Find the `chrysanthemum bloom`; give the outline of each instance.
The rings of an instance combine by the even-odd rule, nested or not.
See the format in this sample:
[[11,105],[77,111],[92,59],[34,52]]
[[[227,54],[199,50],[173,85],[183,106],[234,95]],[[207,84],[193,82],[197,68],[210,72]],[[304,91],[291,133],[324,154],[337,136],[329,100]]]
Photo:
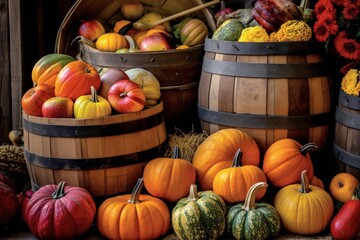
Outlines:
[[341,85],[341,89],[346,93],[350,95],[352,95],[359,96],[360,90],[360,71],[356,69],[350,69],[344,77],[343,77]]

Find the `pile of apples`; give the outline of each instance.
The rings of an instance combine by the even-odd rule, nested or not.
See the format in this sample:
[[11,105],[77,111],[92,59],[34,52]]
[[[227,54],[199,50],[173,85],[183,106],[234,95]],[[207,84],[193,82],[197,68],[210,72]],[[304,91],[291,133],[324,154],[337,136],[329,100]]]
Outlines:
[[[113,24],[108,24],[102,23],[96,19],[81,20],[78,29],[78,35],[86,39],[85,43],[101,51],[108,52],[115,52],[120,53],[146,51],[157,51],[175,49],[185,49],[190,47],[193,45],[186,43],[184,43],[181,38],[174,33],[176,24],[171,25],[169,21],[145,30],[140,25],[152,23],[161,20],[164,16],[156,12],[151,11],[147,11],[142,3],[135,1],[127,1],[121,5],[120,10],[121,16],[118,17],[122,20],[118,20]],[[197,37],[202,38],[200,44],[204,42],[207,35],[208,35],[206,23],[199,19],[195,19],[201,26],[205,30]],[[181,20],[177,24],[180,24]]]

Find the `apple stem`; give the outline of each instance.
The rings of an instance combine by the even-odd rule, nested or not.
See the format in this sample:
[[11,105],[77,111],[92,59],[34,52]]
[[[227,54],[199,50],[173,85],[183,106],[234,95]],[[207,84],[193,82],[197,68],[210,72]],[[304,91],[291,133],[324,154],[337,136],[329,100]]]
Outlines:
[[119,96],[122,98],[126,97],[127,96],[127,92],[122,92]]

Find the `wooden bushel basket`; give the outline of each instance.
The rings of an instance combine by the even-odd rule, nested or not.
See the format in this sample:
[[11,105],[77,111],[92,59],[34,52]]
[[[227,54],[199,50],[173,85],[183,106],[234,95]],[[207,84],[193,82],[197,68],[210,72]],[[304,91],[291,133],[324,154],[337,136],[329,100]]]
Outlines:
[[[162,98],[164,105],[164,116],[167,130],[171,130],[175,127],[181,128],[190,126],[198,121],[196,103],[197,105],[198,86],[200,78],[202,63],[204,52],[204,44],[186,49],[178,50],[124,53],[101,52],[82,43],[70,44],[77,37],[77,26],[81,19],[86,18],[95,18],[104,24],[108,29],[112,29],[115,22],[123,18],[119,10],[121,6],[127,0],[105,0],[101,1],[89,0],[78,0],[70,10],[63,21],[58,32],[55,51],[59,53],[65,53],[70,55],[77,56],[83,60],[97,67],[114,67],[126,70],[132,68],[143,68],[153,73],[160,83]],[[185,1],[171,0],[137,0],[145,5],[145,11],[155,11],[164,15],[168,16],[204,3],[200,0],[189,0]],[[198,11],[191,15],[204,21],[207,25],[210,33],[214,31],[215,27],[215,23],[212,15],[207,8]]]
[[163,105],[161,101],[158,105],[135,113],[115,115],[101,118],[87,119],[52,118],[35,117],[23,113],[24,145],[24,153],[33,189],[36,190],[40,187],[47,184],[56,184],[64,180],[68,185],[84,187],[94,196],[108,196],[131,191],[138,178],[142,176],[144,168],[147,162],[157,157],[162,157],[165,151],[167,137],[163,117]]
[[198,113],[202,129],[211,134],[223,128],[237,128],[250,134],[257,142],[263,155],[271,144],[278,140],[286,138],[292,138],[303,144],[310,142],[315,143],[319,148],[323,147],[327,139],[328,125],[331,119],[331,103],[330,84],[326,74],[326,67],[321,55],[321,48],[318,44],[309,42],[246,43],[206,39],[205,46],[205,53],[199,87]]
[[360,111],[360,97],[348,95],[341,90],[339,94],[338,104],[336,108],[335,117],[335,134],[333,146],[333,151],[337,161],[337,170],[340,172],[347,172],[355,176],[360,180]]

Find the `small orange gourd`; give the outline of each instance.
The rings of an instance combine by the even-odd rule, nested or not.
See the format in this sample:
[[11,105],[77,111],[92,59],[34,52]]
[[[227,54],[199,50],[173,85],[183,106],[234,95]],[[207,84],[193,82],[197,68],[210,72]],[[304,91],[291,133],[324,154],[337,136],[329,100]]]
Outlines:
[[260,152],[257,144],[251,136],[238,129],[230,128],[226,129],[223,129],[216,132],[207,137],[198,147],[195,152],[192,162],[196,170],[198,184],[202,190],[212,190],[214,177],[221,169],[229,168],[232,164],[234,155],[238,150],[240,148],[243,154],[243,158],[242,165],[250,165],[259,166],[260,162]]
[[[231,203],[236,203],[245,200],[246,195],[252,185],[259,182],[266,182],[266,177],[263,171],[259,167],[251,165],[241,166],[242,153],[239,148],[233,159],[233,164],[230,168],[226,168],[218,172],[215,176],[213,183],[213,191],[221,196],[226,202]],[[256,200],[261,199],[265,194],[267,188],[260,188],[256,193]]]
[[110,52],[114,52],[119,49],[124,48],[129,48],[129,44],[125,37],[122,35],[115,32],[110,32],[102,35],[98,38],[95,44],[96,48],[97,49],[101,51]]
[[158,197],[170,202],[175,202],[187,196],[190,188],[191,184],[195,184],[196,180],[196,172],[194,166],[188,161],[179,157],[179,147],[175,146],[173,150],[173,158],[157,158],[152,160],[145,166],[143,174],[144,182],[145,187],[150,194],[156,197]]
[[141,190],[143,186],[143,178],[139,178],[131,194],[120,195],[106,199],[98,208],[97,223],[97,227],[102,235],[109,239],[156,239],[168,232],[170,228],[170,211],[166,204],[160,199],[147,194],[141,194]]
[[309,151],[317,147],[314,143],[310,143],[303,145],[292,139],[283,139],[275,142],[269,147],[265,153],[263,163],[263,170],[269,182],[276,187],[283,187],[287,185],[300,182],[300,178],[302,170],[307,170],[309,179],[313,178],[313,166]]

